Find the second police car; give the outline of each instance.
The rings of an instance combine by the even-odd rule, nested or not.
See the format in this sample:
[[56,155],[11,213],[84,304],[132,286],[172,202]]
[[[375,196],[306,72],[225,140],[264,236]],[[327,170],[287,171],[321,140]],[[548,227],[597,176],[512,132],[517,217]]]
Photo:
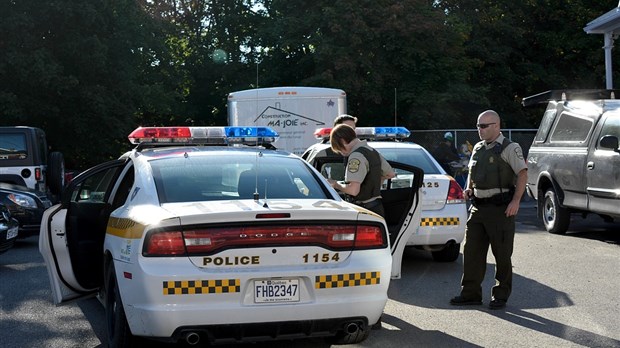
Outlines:
[[411,232],[406,226],[419,224],[419,192],[422,181],[422,170],[404,165],[398,169],[409,177],[413,185],[384,189],[386,206],[402,215],[388,223],[395,224],[390,235],[384,219],[365,209],[343,201],[320,174],[299,157],[289,153],[265,148],[278,135],[269,128],[205,127],[155,127],[137,129],[128,137],[137,147],[119,159],[98,165],[76,176],[65,190],[60,203],[48,209],[43,216],[39,243],[50,277],[54,302],[58,304],[97,294],[104,304],[109,345],[116,347],[129,347],[137,336],[168,341],[223,343],[323,336],[336,343],[357,343],[367,338],[371,327],[378,323],[386,302],[390,278],[399,278],[402,253]]
[[[467,215],[467,206],[463,196],[462,188],[454,178],[447,174],[441,166],[426,149],[418,144],[405,141],[411,133],[404,127],[356,127],[357,138],[368,141],[369,145],[379,151],[390,164],[403,163],[421,168],[424,172],[423,186],[421,199],[422,207],[420,224],[415,226],[409,225],[412,230],[406,245],[430,251],[434,260],[441,262],[451,262],[457,260],[460,252],[460,244],[464,240]],[[342,157],[336,154],[332,153],[325,157],[316,157],[315,154],[330,148],[329,139],[331,128],[322,128],[316,130],[315,135],[320,142],[312,146],[301,156],[325,175],[329,173],[344,176],[344,163]],[[408,175],[400,172],[396,167],[397,177],[391,180],[392,187],[410,185]],[[386,207],[387,221],[390,226],[389,212]],[[331,177],[340,181],[342,177]]]

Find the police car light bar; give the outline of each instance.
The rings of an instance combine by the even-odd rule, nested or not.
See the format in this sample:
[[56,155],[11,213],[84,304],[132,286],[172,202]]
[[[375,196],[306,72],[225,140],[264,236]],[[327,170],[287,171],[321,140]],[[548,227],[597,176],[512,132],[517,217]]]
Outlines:
[[274,142],[279,136],[274,130],[268,127],[137,127],[128,137],[130,142],[135,145],[144,143],[157,144],[220,144],[224,145],[231,144],[243,144],[247,145],[268,144]]
[[[357,127],[356,130],[357,137],[361,139],[377,140],[382,139],[405,139],[410,136],[410,132],[407,128],[403,127]],[[332,128],[319,128],[313,133],[317,139],[324,139],[329,138]]]

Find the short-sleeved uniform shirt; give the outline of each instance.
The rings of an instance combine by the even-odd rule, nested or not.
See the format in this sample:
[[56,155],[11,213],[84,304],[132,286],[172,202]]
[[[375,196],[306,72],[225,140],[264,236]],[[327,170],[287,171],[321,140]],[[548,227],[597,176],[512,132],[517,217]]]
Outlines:
[[[516,142],[512,142],[501,152],[501,158],[508,163],[516,175],[522,170],[528,168],[524,158],[521,146]],[[500,189],[492,189],[486,190],[474,189],[474,196],[481,198],[488,198],[500,192]],[[502,144],[505,138],[501,132],[497,139],[490,143],[485,145],[485,149],[492,149],[497,143]],[[471,173],[471,168],[475,163],[470,160],[469,167]]]
[[[359,152],[355,152],[356,149],[363,146],[372,149],[365,140],[361,140],[352,148],[351,152],[352,151],[348,158],[347,165],[345,173],[345,181],[349,182],[353,181],[361,183],[363,182],[368,172],[370,167],[369,162],[363,154]],[[394,171],[387,161],[380,155],[382,164],[381,168],[382,170],[382,175],[387,172],[385,170],[389,172]],[[380,196],[376,197],[372,197],[371,199],[380,198]],[[384,170],[384,161],[387,166]]]

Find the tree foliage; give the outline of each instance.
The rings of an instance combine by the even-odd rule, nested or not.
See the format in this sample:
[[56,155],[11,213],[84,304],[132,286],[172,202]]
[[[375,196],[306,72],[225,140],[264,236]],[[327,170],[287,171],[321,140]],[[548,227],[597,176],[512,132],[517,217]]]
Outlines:
[[602,35],[586,35],[582,27],[615,5],[581,0],[533,0],[517,1],[495,0],[353,0],[308,2],[280,0],[60,0],[51,2],[6,0],[0,4],[0,125],[28,125],[44,128],[53,147],[63,152],[69,167],[86,167],[117,156],[129,147],[125,136],[138,125],[225,125],[227,94],[233,91],[259,87],[286,86],[314,86],[340,88],[347,92],[349,113],[359,116],[361,125],[401,125],[412,129],[471,128],[480,112],[491,107],[502,114],[505,128],[537,128],[540,111],[525,111],[520,104],[522,97],[555,88],[603,88],[605,72]]

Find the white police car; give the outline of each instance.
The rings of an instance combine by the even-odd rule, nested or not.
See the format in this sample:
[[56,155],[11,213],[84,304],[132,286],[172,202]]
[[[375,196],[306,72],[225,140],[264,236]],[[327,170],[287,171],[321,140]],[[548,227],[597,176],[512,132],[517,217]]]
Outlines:
[[[156,127],[136,129],[129,137],[138,147],[117,160],[98,165],[76,176],[65,190],[60,203],[48,209],[43,216],[39,245],[47,266],[55,304],[98,294],[104,303],[109,345],[116,347],[130,346],[137,336],[175,342],[184,341],[192,345],[202,341],[217,343],[324,336],[337,343],[357,343],[367,338],[371,325],[378,323],[386,302],[390,279],[400,277],[400,262],[410,230],[406,225],[419,225],[419,209],[408,207],[417,202],[419,187],[388,189],[395,205],[402,205],[401,231],[389,238],[385,220],[369,211],[343,201],[318,172],[297,156],[255,145],[276,139],[277,134],[268,128],[210,127]],[[410,167],[412,181],[421,185],[422,171]]]
[[[463,198],[462,189],[455,179],[448,174],[426,149],[415,143],[402,141],[410,136],[410,132],[404,127],[357,127],[356,132],[359,139],[368,140],[368,144],[380,152],[390,164],[402,163],[421,168],[424,172],[422,195],[422,208],[420,224],[416,226],[409,226],[412,230],[406,245],[431,251],[434,260],[441,262],[452,262],[458,258],[460,250],[460,244],[464,239],[467,216],[466,202]],[[344,163],[342,157],[328,150],[327,157],[325,151],[330,148],[329,139],[331,128],[321,128],[316,131],[315,136],[322,141],[314,145],[304,152],[302,158],[309,160],[311,164],[325,175],[329,172],[337,181],[343,179],[332,174],[344,175]],[[391,187],[408,186],[410,181],[408,173],[403,173],[396,169],[397,177],[386,182]],[[385,208],[389,227],[391,223],[389,208]],[[316,157],[319,152],[323,153]]]

